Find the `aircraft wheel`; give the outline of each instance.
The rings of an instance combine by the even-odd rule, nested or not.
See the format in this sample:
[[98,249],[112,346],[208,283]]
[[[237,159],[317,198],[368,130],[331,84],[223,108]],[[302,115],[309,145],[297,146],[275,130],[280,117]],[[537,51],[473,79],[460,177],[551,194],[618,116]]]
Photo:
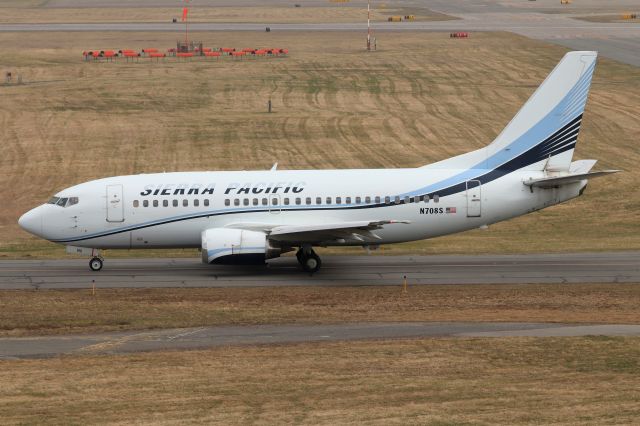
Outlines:
[[314,252],[304,257],[302,262],[301,262],[304,270],[309,273],[315,273],[320,269],[321,265],[321,260],[319,256]]
[[95,257],[91,259],[89,263],[90,269],[95,272],[95,271],[99,271],[101,270],[103,266],[103,262],[100,258],[96,257]]
[[298,261],[302,266],[304,258],[304,253],[302,248],[300,248],[296,253],[296,257]]

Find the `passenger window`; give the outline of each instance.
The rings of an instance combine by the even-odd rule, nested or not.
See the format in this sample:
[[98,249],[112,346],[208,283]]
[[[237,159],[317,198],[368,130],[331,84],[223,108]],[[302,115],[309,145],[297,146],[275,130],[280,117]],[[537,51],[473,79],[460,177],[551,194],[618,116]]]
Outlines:
[[289,198],[284,198],[284,205],[289,205]]
[[368,203],[371,203],[371,197],[367,196],[365,197],[365,201],[368,205]]
[[341,199],[342,201],[341,197],[336,197],[336,204],[341,204]]
[[361,204],[361,197],[355,197],[355,200],[356,204]]
[[380,196],[376,196],[375,199],[375,203],[378,204],[381,202],[381,198]]
[[166,200],[163,200],[163,207],[168,207],[169,203],[168,200],[164,199]]
[[158,207],[159,205],[159,204],[158,200],[153,200],[153,207]]
[[401,199],[399,198],[401,197],[397,196],[395,198],[395,204],[400,204]]
[[149,202],[148,200],[144,200],[143,203],[143,207],[147,207],[149,206]]
[[277,206],[278,204],[278,198],[272,198],[272,206]]
[[301,203],[301,198],[296,198],[295,201],[296,205],[300,205]]
[[331,197],[327,197],[326,200],[326,204],[330,205],[331,203],[332,205],[332,199]]
[[263,206],[267,206],[268,204],[268,199],[266,198],[262,198],[262,204]]
[[433,200],[435,203],[439,203],[439,195],[434,195]]
[[316,203],[317,205],[321,205],[322,203],[321,197],[316,197]]
[[174,199],[172,205],[173,203],[173,207],[178,207],[178,200],[176,199]]
[[193,203],[194,205],[194,207],[199,207],[199,199],[194,199]]
[[351,204],[351,197],[346,197],[346,204]]
[[188,207],[188,199],[183,199],[183,207]]
[[234,199],[234,206],[239,206],[240,204],[240,200],[238,199]]
[[225,199],[225,203],[224,201],[225,206],[230,206],[230,201],[229,199]]
[[258,206],[259,202],[260,201],[256,198],[253,199],[253,204],[254,206]]
[[311,197],[307,197],[306,199],[306,203],[307,205],[311,205],[312,201]]
[[429,197],[430,196],[426,195],[424,197],[424,202],[427,203],[429,202]]
[[385,204],[389,205],[391,202],[391,197],[389,196],[385,196]]
[[410,197],[408,196],[406,196],[404,200],[406,204],[408,204],[412,201],[410,201]]
[[249,204],[249,199],[245,198],[244,200],[243,198],[243,204],[244,206],[248,206]]
[[67,206],[71,206],[77,204],[79,200],[78,197],[70,197],[68,201]]
[[210,205],[210,201],[209,199],[205,199],[204,202],[204,206],[207,207]]
[[138,200],[134,200],[133,202],[133,206],[134,208],[138,208],[139,206],[139,202]]

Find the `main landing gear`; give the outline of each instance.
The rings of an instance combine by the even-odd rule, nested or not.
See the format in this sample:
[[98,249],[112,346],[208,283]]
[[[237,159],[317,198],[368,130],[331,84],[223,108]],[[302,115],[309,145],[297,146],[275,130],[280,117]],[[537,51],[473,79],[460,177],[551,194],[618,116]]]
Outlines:
[[103,260],[99,257],[94,257],[89,261],[89,266],[92,271],[96,272],[101,270],[103,266]]
[[320,257],[315,253],[311,247],[301,247],[296,254],[296,256],[298,261],[301,265],[304,270],[309,273],[313,273],[317,272],[320,268],[322,263]]

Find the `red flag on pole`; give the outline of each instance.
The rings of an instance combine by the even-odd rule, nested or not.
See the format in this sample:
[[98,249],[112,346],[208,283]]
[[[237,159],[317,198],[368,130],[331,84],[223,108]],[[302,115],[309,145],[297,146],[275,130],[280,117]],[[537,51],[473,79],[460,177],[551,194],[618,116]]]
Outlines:
[[187,20],[188,8],[186,7],[183,8],[182,21],[185,22]]

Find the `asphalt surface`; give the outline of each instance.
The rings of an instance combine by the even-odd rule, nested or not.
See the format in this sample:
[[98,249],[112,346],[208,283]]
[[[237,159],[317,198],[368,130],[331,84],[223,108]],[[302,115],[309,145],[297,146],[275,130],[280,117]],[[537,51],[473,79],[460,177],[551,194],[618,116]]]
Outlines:
[[106,259],[102,270],[96,273],[89,270],[88,259],[46,260],[0,260],[0,289],[43,289],[90,288],[94,283],[99,288],[203,287],[323,286],[399,285],[406,275],[409,285],[450,284],[609,283],[640,282],[640,252],[610,252],[604,253],[513,255],[451,256],[323,256],[323,267],[318,273],[310,275],[303,272],[293,257],[274,259],[265,267],[204,265],[197,259]]
[[[387,22],[374,22],[374,31],[509,31],[528,37],[556,43],[573,49],[596,50],[606,57],[640,67],[640,23],[631,22],[619,23],[588,22],[574,18],[582,14],[617,14],[638,5],[632,1],[624,0],[609,1],[605,4],[595,1],[581,1],[579,6],[561,7],[556,0],[540,0],[536,2],[513,2],[493,0],[466,1],[462,0],[398,0],[393,7],[415,9],[426,8],[458,18],[454,20],[442,21],[391,23]],[[0,24],[0,32],[5,31],[147,31],[182,32],[184,26],[168,22],[164,23],[93,23]],[[284,24],[278,23],[190,23],[190,31],[264,31],[267,25],[274,31],[365,31],[367,24],[363,22],[353,23]],[[124,3],[113,0],[97,1],[81,4],[76,0],[50,2],[49,7],[124,7]],[[250,1],[242,3],[211,1],[202,4],[209,6],[246,6],[254,4]],[[262,6],[291,7],[287,2],[267,1],[258,4]],[[326,2],[310,2],[304,6],[328,6]],[[157,6],[165,4],[159,1],[147,1],[146,6]]]
[[127,353],[166,350],[200,349],[229,346],[296,343],[374,339],[435,337],[503,337],[507,336],[556,337],[597,335],[618,336],[640,336],[640,325],[587,325],[524,323],[354,323],[334,325],[274,325],[252,326],[226,326],[111,333],[0,339],[0,359],[43,358],[64,355],[90,355]]

